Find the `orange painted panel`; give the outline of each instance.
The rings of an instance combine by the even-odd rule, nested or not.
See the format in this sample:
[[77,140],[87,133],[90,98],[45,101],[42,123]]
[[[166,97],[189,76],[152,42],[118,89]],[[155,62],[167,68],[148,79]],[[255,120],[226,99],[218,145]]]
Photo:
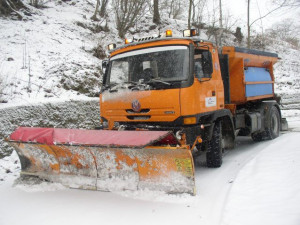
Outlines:
[[213,49],[212,52],[212,56],[214,64],[213,65],[213,71],[212,78],[204,81],[199,81],[196,77],[194,80],[194,84],[190,87],[181,89],[180,96],[181,102],[181,111],[183,116],[192,115],[213,111],[224,108],[224,90],[223,85],[219,63],[218,52],[216,47],[209,46]]
[[[227,54],[229,58],[229,63],[230,85],[230,91],[231,103],[238,104],[243,104],[250,100],[254,100],[266,98],[266,96],[257,96],[254,98],[246,98],[245,80],[244,69],[246,67],[253,67],[268,68],[271,74],[272,82],[274,82],[273,65],[277,62],[278,58],[274,57],[257,55],[239,52],[235,52],[235,47],[231,46],[224,46],[222,49],[222,54]],[[273,91],[274,89],[274,83],[273,85]]]
[[193,40],[175,39],[169,38],[171,39],[165,40],[153,40],[153,42],[141,43],[134,45],[131,46],[125,45],[123,47],[112,52],[110,56],[111,57],[118,54],[134,50],[146,48],[151,47],[155,47],[171,45],[188,45],[194,42],[191,41]]
[[[159,90],[137,91],[120,91],[112,93],[106,92],[100,96],[100,100],[101,116],[109,120],[118,121],[136,122],[140,121],[147,122],[160,121],[164,122],[169,121],[173,121],[181,115],[179,98],[180,90],[178,89],[168,89],[164,90]],[[141,107],[141,112],[134,113],[133,111],[127,111],[132,109],[132,101],[139,100]],[[128,118],[128,116],[141,116],[141,120],[137,117],[133,120]],[[147,115],[150,118],[146,119]]]
[[153,148],[149,147],[144,149],[115,148],[91,146],[61,145],[45,145],[29,143],[20,143],[9,142],[16,148],[22,164],[22,173],[35,176],[55,182],[59,182],[66,186],[74,188],[89,189],[104,191],[125,190],[134,190],[145,189],[157,191],[164,191],[170,193],[186,193],[195,194],[194,164],[191,150],[183,147],[173,148],[164,147],[160,148]]

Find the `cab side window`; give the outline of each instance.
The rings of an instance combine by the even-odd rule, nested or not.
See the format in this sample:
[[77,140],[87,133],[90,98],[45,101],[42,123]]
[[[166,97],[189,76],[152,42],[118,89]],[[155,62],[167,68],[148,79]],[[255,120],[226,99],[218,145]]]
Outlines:
[[195,77],[201,80],[203,78],[211,78],[212,76],[213,71],[212,62],[212,57],[211,53],[207,50],[203,50],[197,49],[195,50],[194,59],[194,69]]
[[195,54],[194,57],[194,67],[195,77],[199,79],[203,78],[204,76],[204,75],[202,67],[202,55],[200,54]]

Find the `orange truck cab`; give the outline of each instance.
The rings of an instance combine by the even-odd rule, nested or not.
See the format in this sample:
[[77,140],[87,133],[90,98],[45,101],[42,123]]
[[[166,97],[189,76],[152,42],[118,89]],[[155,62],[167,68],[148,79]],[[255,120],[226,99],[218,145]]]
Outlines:
[[173,131],[177,138],[191,146],[197,146],[192,150],[195,156],[202,151],[206,152],[207,166],[212,167],[219,167],[222,163],[222,153],[225,148],[233,148],[236,135],[251,135],[254,141],[278,137],[281,126],[281,115],[279,106],[275,100],[273,66],[278,58],[277,54],[233,47],[224,47],[220,50],[211,42],[201,40],[194,30],[186,30],[183,38],[176,38],[167,33],[166,37],[151,37],[139,39],[118,48],[114,45],[110,45],[110,55],[109,60],[103,61],[104,76],[100,97],[100,105],[102,129],[135,130],[164,130]]

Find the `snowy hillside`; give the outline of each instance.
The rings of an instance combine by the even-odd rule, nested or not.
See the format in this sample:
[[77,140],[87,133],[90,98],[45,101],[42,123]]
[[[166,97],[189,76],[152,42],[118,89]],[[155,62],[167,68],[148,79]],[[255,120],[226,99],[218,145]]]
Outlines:
[[[100,44],[100,55],[106,58],[105,51],[101,52],[101,48],[106,49],[108,44],[113,43],[123,44],[123,40],[118,37],[116,28],[114,18],[108,18],[108,32],[103,31],[105,24],[103,21],[95,22],[90,19],[93,14],[95,1],[71,1],[63,2],[51,1],[45,4],[46,8],[38,9],[29,6],[33,12],[32,16],[28,16],[22,21],[0,18],[0,102],[19,103],[24,101],[30,104],[33,101],[43,101],[56,98],[63,99],[77,99],[81,96],[95,96],[99,93],[102,73],[101,68],[101,60],[94,56],[95,50]],[[150,34],[157,34],[158,30],[153,27],[149,28],[152,24],[148,22],[152,19],[146,15],[131,31],[133,33],[139,32],[135,37],[146,35],[149,36],[149,30],[153,29]],[[185,26],[183,21],[171,21],[165,20],[166,27],[160,28],[163,30],[170,28],[174,29],[175,34],[179,35]]]
[[[123,44],[123,40],[119,38],[111,6],[108,6],[108,20],[93,21],[90,19],[94,11],[95,1],[49,1],[44,4],[44,8],[37,9],[28,5],[32,13],[31,17],[24,15],[23,21],[0,18],[0,102],[29,104],[34,101],[47,101],[55,99],[79,99],[88,96],[97,96],[100,86],[102,73],[101,68],[101,59],[93,56],[98,48],[97,54],[102,58],[107,54],[106,46],[111,43]],[[277,53],[283,59],[276,65],[275,70],[277,82],[276,91],[283,96],[284,103],[294,103],[287,108],[299,108],[296,101],[300,91],[299,71],[300,66],[299,50],[292,49],[290,45],[280,40],[272,40],[272,44],[266,48]],[[153,23],[151,14],[147,9],[143,16],[129,32],[127,36],[141,37],[148,36],[170,29],[174,30],[174,36],[182,36],[182,30],[187,28],[186,15],[182,15],[177,19],[169,19],[165,13],[161,17],[162,24],[158,26]],[[224,44],[236,45],[233,35],[225,33]],[[208,30],[200,30],[201,37],[205,39],[209,38],[213,41],[211,36],[207,34]]]
[[81,1],[75,2],[69,4],[52,1],[47,4],[47,8],[41,9],[35,9],[31,7],[34,13],[23,21],[12,20],[0,18],[0,77],[4,94],[0,98],[9,102],[19,102],[39,99],[40,100],[51,98],[78,98],[78,95],[84,94],[90,96],[95,96],[99,91],[101,73],[100,70],[100,60],[92,56],[92,49],[96,47],[97,43],[97,38],[92,32],[77,25],[80,21],[85,21],[84,17],[89,17],[89,13],[93,10],[93,6]]
[[283,109],[290,109],[288,110],[295,109],[300,110],[300,57],[299,59],[300,54],[300,50],[291,49],[287,43],[282,42],[274,42],[276,43],[273,47],[278,53],[281,60],[276,64],[275,68],[276,78],[275,89],[278,94],[282,96],[284,107]]

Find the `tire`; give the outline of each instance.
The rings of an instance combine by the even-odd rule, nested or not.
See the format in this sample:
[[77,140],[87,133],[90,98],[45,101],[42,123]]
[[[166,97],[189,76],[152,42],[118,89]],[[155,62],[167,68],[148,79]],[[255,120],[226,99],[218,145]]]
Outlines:
[[214,125],[213,131],[212,138],[208,143],[208,147],[206,155],[206,159],[207,167],[212,168],[217,168],[221,166],[222,164],[222,152],[223,154],[222,147],[222,131],[221,122],[219,121],[217,121]]
[[270,140],[277,138],[279,136],[280,128],[280,121],[281,121],[279,112],[277,108],[278,107],[273,106],[272,107],[269,113],[266,118],[266,130],[265,128],[266,134],[266,138]]
[[251,136],[253,140],[253,141],[258,142],[262,141],[264,137],[263,133],[252,133]]

